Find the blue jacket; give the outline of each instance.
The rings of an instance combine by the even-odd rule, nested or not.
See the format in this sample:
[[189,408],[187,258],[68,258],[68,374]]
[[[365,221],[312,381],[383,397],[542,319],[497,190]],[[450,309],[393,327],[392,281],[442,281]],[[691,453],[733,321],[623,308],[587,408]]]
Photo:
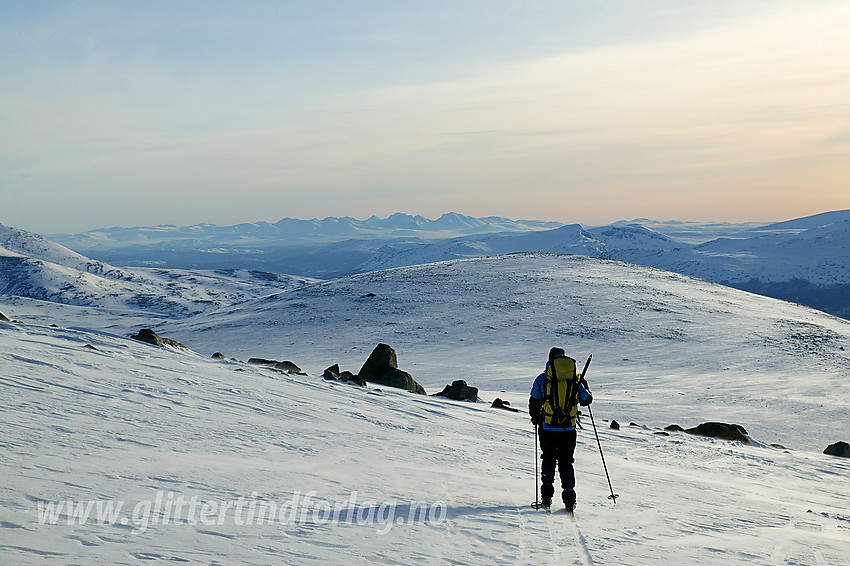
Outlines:
[[[544,371],[534,381],[530,394],[531,398],[542,401],[545,397],[546,371]],[[585,403],[592,398],[590,390],[586,387],[582,381],[579,386],[578,398],[581,403]],[[541,420],[539,423],[543,430],[552,431],[570,431],[575,429],[575,426],[561,427],[555,427],[547,424]]]

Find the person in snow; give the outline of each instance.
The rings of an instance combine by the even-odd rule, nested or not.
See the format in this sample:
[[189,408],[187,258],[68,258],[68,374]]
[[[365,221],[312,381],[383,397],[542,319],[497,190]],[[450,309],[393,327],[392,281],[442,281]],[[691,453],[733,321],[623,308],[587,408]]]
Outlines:
[[533,424],[537,427],[542,459],[541,474],[541,489],[542,503],[544,507],[550,507],[554,493],[554,483],[556,466],[559,472],[562,491],[562,498],[567,510],[573,510],[576,503],[574,463],[574,454],[577,436],[576,427],[578,411],[577,405],[587,406],[592,403],[593,398],[586,382],[576,370],[575,360],[567,356],[562,348],[551,348],[545,371],[536,378],[532,387],[529,402],[529,411]]

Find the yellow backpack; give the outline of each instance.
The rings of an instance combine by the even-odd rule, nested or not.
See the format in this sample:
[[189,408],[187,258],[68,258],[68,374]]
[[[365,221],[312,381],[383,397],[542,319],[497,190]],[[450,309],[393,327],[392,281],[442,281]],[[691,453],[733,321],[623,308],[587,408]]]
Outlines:
[[544,422],[548,425],[556,427],[572,427],[576,425],[577,411],[577,402],[580,376],[577,371],[575,360],[567,356],[557,356],[547,365],[543,407],[544,417]]

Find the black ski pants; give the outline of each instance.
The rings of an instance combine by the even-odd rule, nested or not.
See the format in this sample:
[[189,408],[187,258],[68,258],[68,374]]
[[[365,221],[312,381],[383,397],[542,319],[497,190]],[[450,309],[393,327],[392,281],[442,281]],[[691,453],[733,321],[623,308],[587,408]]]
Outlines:
[[539,426],[539,438],[542,464],[541,469],[541,494],[544,499],[551,499],[554,494],[554,483],[556,468],[559,472],[562,491],[562,497],[566,506],[572,506],[575,502],[575,475],[573,467],[577,436],[576,430],[566,431],[548,431]]

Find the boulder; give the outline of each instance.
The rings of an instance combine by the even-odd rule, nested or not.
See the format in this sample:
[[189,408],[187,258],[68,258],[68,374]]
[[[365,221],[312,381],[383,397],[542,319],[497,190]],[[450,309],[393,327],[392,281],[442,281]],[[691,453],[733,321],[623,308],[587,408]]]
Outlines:
[[291,373],[302,374],[303,372],[299,366],[290,361],[277,362],[274,367],[279,370],[284,371]]
[[444,389],[439,393],[435,394],[438,396],[443,396],[453,400],[477,402],[478,398],[478,388],[468,386],[464,380],[456,380],[450,385],[446,385]]
[[132,335],[131,338],[137,340],[158,346],[167,346],[186,349],[186,346],[174,340],[167,338],[158,336],[152,329],[140,329],[137,335]]
[[404,389],[419,394],[426,394],[425,389],[413,379],[410,374],[398,369],[396,352],[387,344],[378,344],[366,361],[358,373],[359,378],[367,382],[375,383],[386,386]]
[[708,422],[689,429],[684,429],[686,433],[705,437],[709,437],[732,441],[739,441],[749,446],[750,442],[745,429],[739,425],[716,422]]
[[495,408],[507,410],[513,412],[519,412],[519,410],[515,408],[510,406],[510,403],[499,398],[497,398],[491,403],[491,408]]
[[409,373],[396,368],[397,369],[391,369],[380,376],[379,378],[371,380],[371,382],[390,387],[398,388],[406,390],[416,394],[427,395],[427,393],[423,387],[415,381]]
[[323,378],[326,380],[336,380],[365,387],[367,383],[362,379],[348,371],[341,371],[338,364],[335,364],[325,369],[323,373]]
[[364,380],[369,381],[379,377],[389,370],[398,369],[397,355],[394,349],[388,345],[381,343],[376,346],[358,373]]
[[217,352],[212,355],[212,359],[217,360],[222,360],[226,359],[224,355],[222,353],[218,352]]
[[0,312],[0,322],[11,322],[11,318],[10,320],[4,313]]
[[665,427],[664,426],[664,430],[670,432],[685,432],[684,428],[676,424],[672,424]]
[[323,379],[328,380],[339,380],[340,369],[338,364],[334,364],[324,370],[323,375]]
[[610,428],[615,430],[619,430],[620,429],[620,425],[616,420],[612,420],[610,424]]
[[263,366],[285,373],[303,373],[301,369],[291,361],[285,361],[281,362],[276,360],[271,360],[260,358],[249,358],[247,363],[250,365],[256,365]]
[[364,387],[367,385],[365,381],[357,376],[348,371],[342,371],[339,375],[339,380],[345,382],[354,384],[360,386]]
[[847,458],[850,458],[850,445],[846,442],[840,441],[830,445],[825,449],[823,453],[829,455]]

